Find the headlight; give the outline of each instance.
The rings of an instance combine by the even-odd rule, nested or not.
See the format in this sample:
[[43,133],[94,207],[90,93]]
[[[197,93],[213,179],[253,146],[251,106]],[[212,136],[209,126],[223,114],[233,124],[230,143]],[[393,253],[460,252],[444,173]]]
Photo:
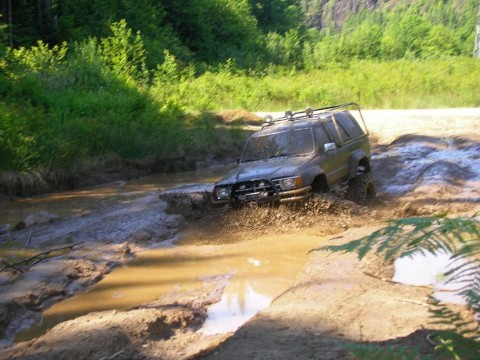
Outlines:
[[278,184],[279,184],[281,189],[284,190],[288,190],[297,188],[301,188],[303,183],[302,179],[303,178],[299,176],[297,177],[293,177],[281,179],[277,180]]
[[215,189],[216,196],[218,200],[225,200],[230,198],[231,190],[231,188],[229,187],[223,187]]

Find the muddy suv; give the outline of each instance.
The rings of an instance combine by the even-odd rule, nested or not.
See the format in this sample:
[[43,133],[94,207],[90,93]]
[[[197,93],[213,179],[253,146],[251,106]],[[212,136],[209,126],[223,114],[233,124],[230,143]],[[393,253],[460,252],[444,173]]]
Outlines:
[[[266,203],[277,204],[305,200],[314,193],[328,192],[332,191],[345,193],[347,198],[364,204],[376,192],[371,174],[370,157],[370,149],[367,130],[359,107],[355,102],[316,109],[308,108],[304,111],[294,112],[287,111],[284,117],[274,119],[270,116],[266,117],[262,130],[256,132],[248,139],[238,166],[215,184],[212,196],[213,204],[230,204],[235,207],[246,202]],[[352,115],[349,109],[357,110],[363,126]]]

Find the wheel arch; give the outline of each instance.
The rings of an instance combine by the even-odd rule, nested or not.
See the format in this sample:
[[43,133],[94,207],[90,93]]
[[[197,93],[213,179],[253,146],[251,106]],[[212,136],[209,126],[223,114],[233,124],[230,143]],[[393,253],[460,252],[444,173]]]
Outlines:
[[371,172],[371,167],[369,158],[367,154],[363,150],[359,150],[352,153],[350,164],[350,168],[349,177],[351,179],[357,176],[358,172],[358,169],[360,166],[365,168],[365,173],[367,173]]
[[312,192],[317,193],[329,192],[330,190],[326,175],[323,173],[318,173],[314,178],[312,184]]

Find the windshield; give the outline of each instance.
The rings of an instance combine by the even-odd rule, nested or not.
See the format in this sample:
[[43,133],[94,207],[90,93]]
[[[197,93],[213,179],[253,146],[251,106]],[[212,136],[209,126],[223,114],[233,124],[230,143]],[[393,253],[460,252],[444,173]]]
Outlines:
[[272,158],[288,156],[296,156],[309,154],[314,151],[314,143],[312,131],[309,127],[308,129],[291,130],[287,131],[270,134],[263,136],[259,136],[250,138],[244,150],[241,161],[243,162],[263,160]]

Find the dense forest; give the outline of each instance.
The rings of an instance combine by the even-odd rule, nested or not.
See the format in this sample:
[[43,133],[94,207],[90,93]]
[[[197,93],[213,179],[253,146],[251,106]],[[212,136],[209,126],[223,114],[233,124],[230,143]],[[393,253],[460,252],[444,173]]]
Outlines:
[[323,61],[340,60],[345,57],[363,59],[397,59],[407,57],[423,58],[456,55],[472,55],[479,0],[420,0],[404,2],[400,1],[354,0],[185,0],[181,1],[123,0],[0,0],[0,15],[4,25],[2,44],[14,48],[34,46],[40,40],[50,46],[82,42],[92,38],[102,39],[110,35],[110,24],[124,20],[130,30],[141,35],[145,50],[147,65],[154,68],[163,58],[166,50],[184,64],[219,64],[231,59],[239,67],[261,69],[269,64],[302,67],[314,67]]
[[405,2],[393,0],[185,0],[174,1],[128,0],[0,0],[0,170],[26,170],[40,167],[53,168],[81,167],[95,159],[121,159],[181,156],[187,152],[201,151],[220,144],[213,134],[215,123],[211,112],[223,109],[244,108],[248,110],[300,108],[354,100],[366,107],[386,108],[461,106],[480,106],[480,61],[472,58],[479,0],[418,0]]

